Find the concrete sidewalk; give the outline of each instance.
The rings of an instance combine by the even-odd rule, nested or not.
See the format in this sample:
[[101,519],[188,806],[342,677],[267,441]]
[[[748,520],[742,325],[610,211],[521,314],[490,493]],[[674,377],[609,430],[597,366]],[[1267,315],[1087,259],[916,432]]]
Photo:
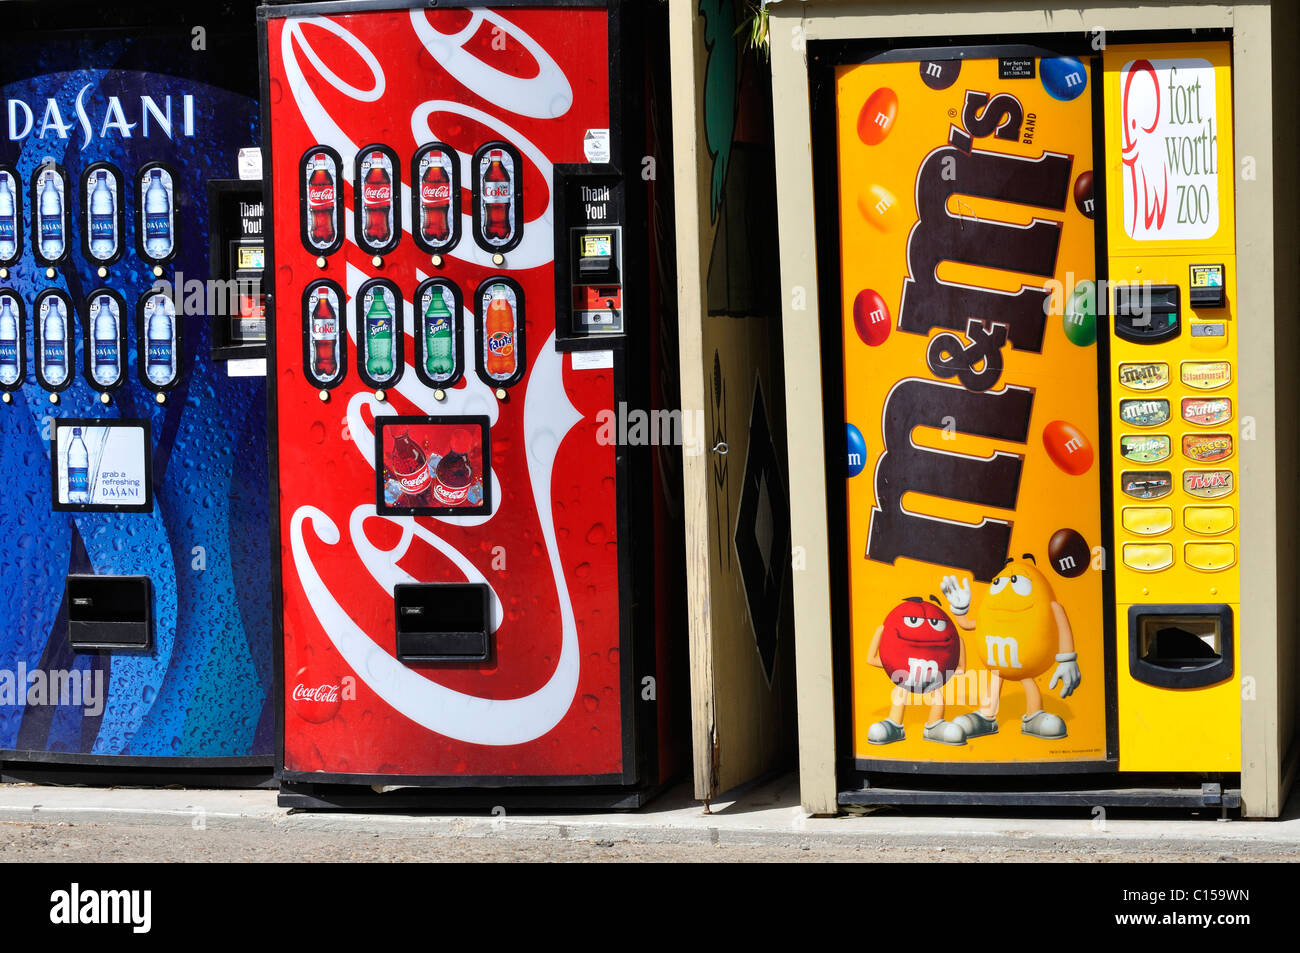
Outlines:
[[1216,821],[1212,810],[1195,817],[1187,812],[1125,816],[1115,811],[1095,817],[1083,811],[1018,816],[968,813],[956,816],[879,810],[866,815],[831,818],[809,818],[798,805],[797,780],[792,774],[748,790],[732,801],[717,801],[708,815],[683,784],[637,812],[569,815],[492,814],[486,802],[483,816],[440,816],[333,813],[290,813],[276,805],[276,791],[54,787],[17,784],[0,786],[0,822],[13,828],[48,828],[60,825],[121,829],[158,828],[276,834],[278,839],[369,836],[376,837],[481,839],[531,843],[547,842],[785,848],[834,851],[839,849],[925,852],[994,850],[1083,858],[1107,853],[1155,859],[1257,855],[1264,859],[1300,858],[1300,811],[1295,800],[1283,821]]

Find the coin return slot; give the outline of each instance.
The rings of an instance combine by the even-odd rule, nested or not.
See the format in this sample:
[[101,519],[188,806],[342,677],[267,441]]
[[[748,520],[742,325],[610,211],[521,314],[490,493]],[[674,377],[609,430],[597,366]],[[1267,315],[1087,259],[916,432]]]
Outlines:
[[406,662],[445,661],[482,661],[488,658],[490,609],[488,585],[470,583],[397,584],[394,589],[396,624],[396,654],[399,660]]
[[149,578],[144,576],[69,575],[66,582],[67,622],[68,639],[73,651],[122,650],[141,650],[150,648],[152,632],[151,591]]
[[1139,681],[1160,687],[1185,689],[1213,685],[1231,677],[1233,670],[1233,632],[1231,607],[1224,605],[1191,606],[1134,606],[1129,609],[1130,673]]

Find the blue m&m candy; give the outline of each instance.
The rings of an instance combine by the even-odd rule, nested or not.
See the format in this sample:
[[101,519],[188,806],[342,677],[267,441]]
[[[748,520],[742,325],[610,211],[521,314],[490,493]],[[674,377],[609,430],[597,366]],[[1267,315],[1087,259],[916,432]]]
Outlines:
[[1046,91],[1055,99],[1062,101],[1072,101],[1083,93],[1087,86],[1087,70],[1078,59],[1071,57],[1056,57],[1040,61],[1040,79]]
[[847,476],[851,478],[862,472],[866,465],[867,454],[865,441],[861,432],[856,426],[846,423],[846,454]]

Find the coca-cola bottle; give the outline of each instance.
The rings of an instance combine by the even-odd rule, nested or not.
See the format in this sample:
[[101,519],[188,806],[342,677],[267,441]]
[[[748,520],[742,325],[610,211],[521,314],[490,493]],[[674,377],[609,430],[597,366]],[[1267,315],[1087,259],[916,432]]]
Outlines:
[[425,241],[432,243],[441,243],[446,241],[450,234],[449,212],[451,201],[451,183],[446,169],[441,162],[431,156],[420,181],[421,234]]
[[370,154],[369,169],[365,174],[362,187],[363,229],[366,242],[372,246],[381,247],[387,244],[392,236],[392,179],[385,165],[386,160],[383,152],[375,151]]
[[319,248],[327,248],[334,243],[336,236],[336,192],[334,179],[330,171],[327,156],[323,153],[316,153],[311,160],[312,168],[307,184],[307,202],[309,218],[309,234],[311,242]]
[[484,237],[496,243],[505,243],[511,236],[510,206],[513,198],[513,184],[509,173],[504,166],[502,150],[494,149],[489,152],[489,164],[482,181],[483,223]]
[[402,493],[395,505],[399,507],[425,507],[437,505],[433,497],[433,476],[429,469],[426,454],[410,436],[407,429],[394,430],[394,445],[387,462],[388,468],[401,487]]
[[322,289],[318,294],[311,316],[311,358],[313,374],[322,382],[327,382],[333,379],[338,371],[338,335],[337,314],[330,301],[329,294]]

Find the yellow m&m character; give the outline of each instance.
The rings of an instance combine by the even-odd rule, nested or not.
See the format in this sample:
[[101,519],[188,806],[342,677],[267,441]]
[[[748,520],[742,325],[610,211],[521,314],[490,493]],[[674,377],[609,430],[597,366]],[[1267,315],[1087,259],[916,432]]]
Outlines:
[[968,615],[972,598],[969,579],[944,576],[940,589],[949,602],[954,623],[964,630],[976,632],[973,650],[983,650],[985,664],[991,673],[988,697],[981,709],[953,719],[969,738],[996,733],[1002,682],[1007,679],[1019,680],[1026,695],[1026,712],[1021,721],[1021,733],[1047,739],[1065,738],[1067,731],[1064,719],[1043,709],[1042,694],[1035,679],[1047,671],[1054,661],[1058,664],[1047,687],[1051,690],[1061,683],[1060,697],[1069,697],[1081,681],[1071,628],[1064,608],[1057,602],[1049,581],[1035,566],[1032,555],[1025,554],[1020,561],[1010,560],[990,584],[977,618]]

